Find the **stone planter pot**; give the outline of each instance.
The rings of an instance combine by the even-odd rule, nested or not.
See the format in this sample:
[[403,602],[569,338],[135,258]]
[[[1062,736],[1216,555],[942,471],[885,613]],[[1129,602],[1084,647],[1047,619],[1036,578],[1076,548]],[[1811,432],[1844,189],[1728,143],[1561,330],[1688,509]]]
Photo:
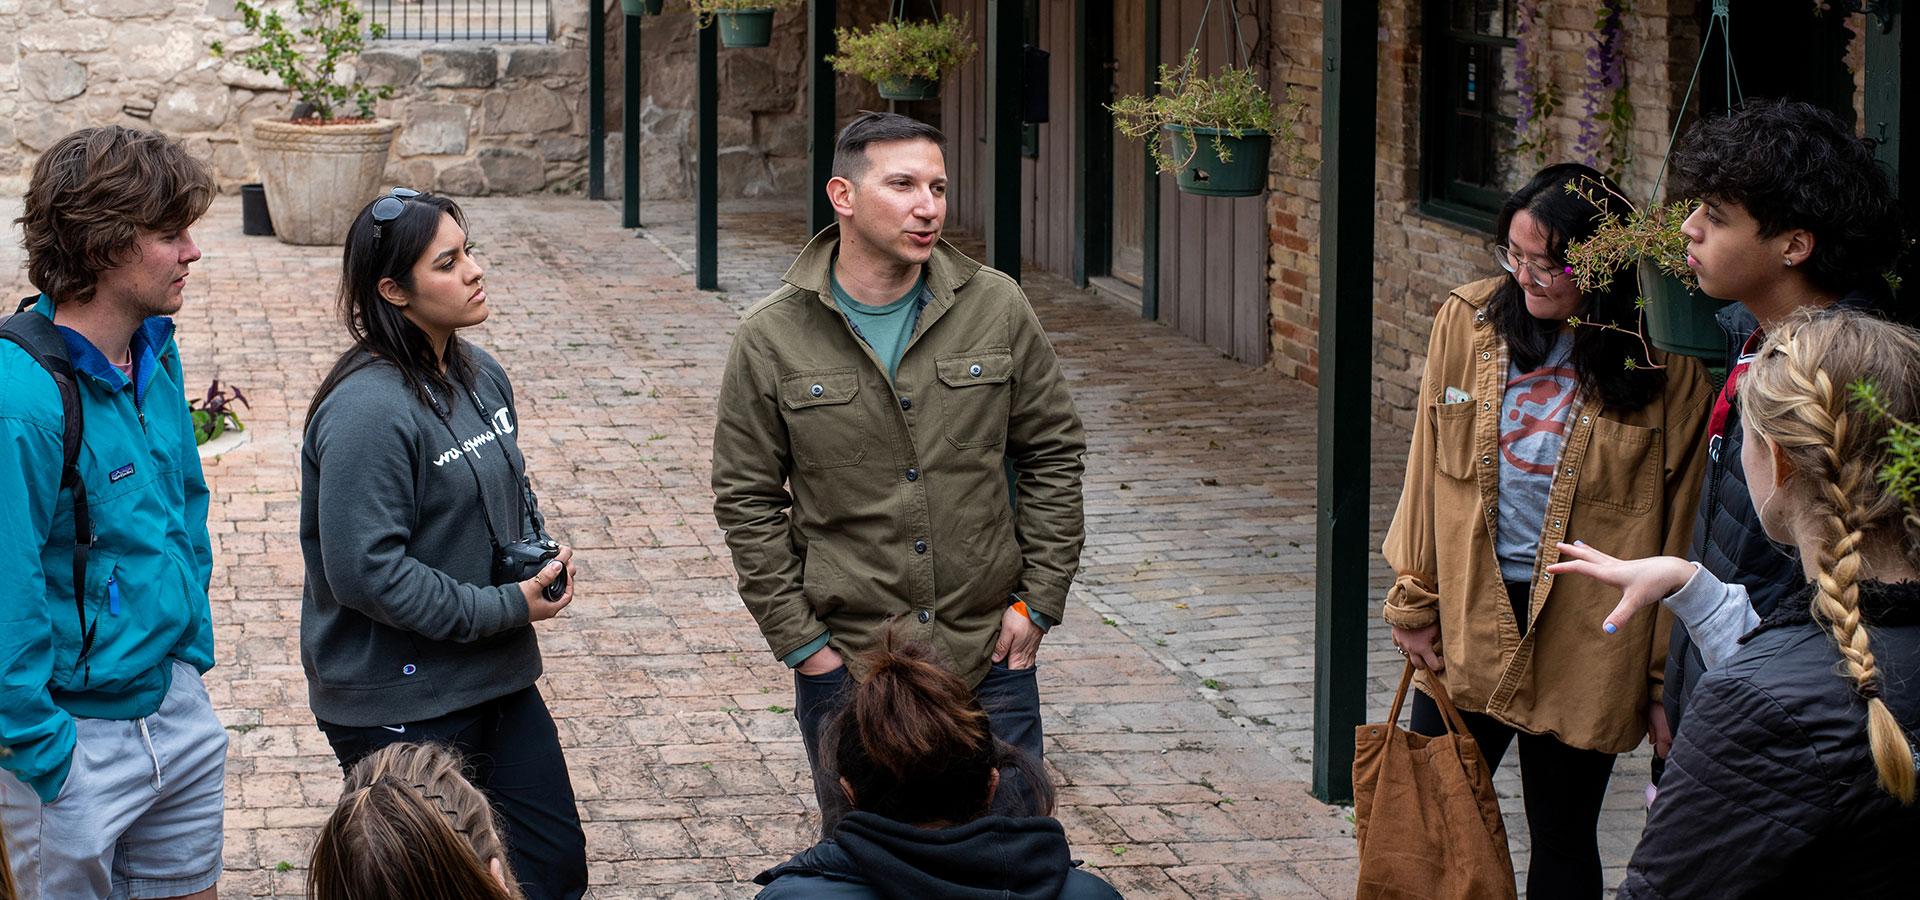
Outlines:
[[1689,288],[1680,280],[1663,272],[1643,259],[1638,266],[1638,281],[1641,295],[1647,298],[1646,315],[1647,336],[1655,347],[1668,352],[1699,358],[1708,366],[1726,366],[1727,337],[1716,318],[1717,312],[1727,304]]
[[341,245],[356,213],[376,196],[398,122],[386,118],[351,124],[310,125],[270,119],[257,119],[252,124],[256,155],[277,235],[283,242],[301,245]]
[[774,10],[770,8],[747,8],[732,10],[724,10],[716,12],[721,43],[725,48],[748,48],[765,47],[770,44]]
[[[1183,192],[1202,196],[1223,197],[1248,197],[1260,195],[1266,187],[1271,144],[1271,134],[1257,129],[1244,130],[1241,137],[1210,127],[1168,125],[1164,130],[1171,136],[1173,160],[1188,162],[1177,174],[1177,187]],[[1223,162],[1215,148],[1215,136],[1220,138],[1231,158]]]
[[915,77],[889,78],[877,83],[878,94],[884,99],[896,101],[917,101],[937,99],[939,94],[939,84],[937,80]]

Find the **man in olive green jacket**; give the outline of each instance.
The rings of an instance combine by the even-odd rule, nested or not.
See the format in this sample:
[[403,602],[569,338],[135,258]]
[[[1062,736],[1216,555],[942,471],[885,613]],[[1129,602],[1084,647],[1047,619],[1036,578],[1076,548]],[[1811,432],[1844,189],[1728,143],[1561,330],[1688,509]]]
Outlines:
[[[811,764],[818,770],[817,733],[849,676],[864,677],[855,654],[879,642],[890,620],[898,637],[930,642],[977,692],[996,736],[1040,759],[1041,737],[1034,659],[1043,633],[1061,620],[1083,542],[1083,431],[1047,337],[1015,281],[964,256],[939,238],[947,207],[944,138],[937,129],[901,116],[870,112],[841,132],[827,192],[839,220],[814,238],[783,277],[785,285],[747,312],[734,339],[719,398],[712,471],[716,514],[734,558],[739,590],[777,657],[796,670],[796,711]],[[830,827],[839,800],[837,784],[815,782]]]

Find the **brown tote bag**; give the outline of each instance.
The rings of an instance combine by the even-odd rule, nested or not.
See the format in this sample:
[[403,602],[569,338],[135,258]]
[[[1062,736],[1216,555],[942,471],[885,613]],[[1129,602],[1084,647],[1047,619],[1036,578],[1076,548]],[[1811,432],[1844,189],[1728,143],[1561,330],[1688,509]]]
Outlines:
[[1398,727],[1398,717],[1415,669],[1410,661],[1404,669],[1387,722],[1357,726],[1353,774],[1356,834],[1359,852],[1357,897],[1399,900],[1478,900],[1516,897],[1515,876],[1502,817],[1486,762],[1438,678],[1429,678],[1429,691],[1450,730],[1444,737],[1426,737]]

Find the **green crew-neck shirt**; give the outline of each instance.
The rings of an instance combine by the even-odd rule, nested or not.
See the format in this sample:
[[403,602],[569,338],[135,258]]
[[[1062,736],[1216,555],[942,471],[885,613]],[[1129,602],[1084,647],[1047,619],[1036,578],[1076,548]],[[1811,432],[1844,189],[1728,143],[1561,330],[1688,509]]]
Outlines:
[[883,364],[890,382],[895,379],[899,363],[916,327],[921,307],[918,301],[926,283],[924,266],[918,280],[906,294],[885,306],[868,306],[852,298],[844,289],[830,266],[830,288],[836,304]]

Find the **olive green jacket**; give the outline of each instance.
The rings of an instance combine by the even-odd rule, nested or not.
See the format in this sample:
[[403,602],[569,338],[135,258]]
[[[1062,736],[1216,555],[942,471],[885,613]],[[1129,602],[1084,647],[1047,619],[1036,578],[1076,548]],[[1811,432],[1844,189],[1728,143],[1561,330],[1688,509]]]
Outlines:
[[[838,240],[837,225],[818,234],[784,275],[784,286],[746,312],[735,337],[719,397],[712,470],[716,518],[732,552],[740,593],[776,656],[784,658],[831,632],[830,645],[863,674],[853,655],[874,644],[886,620],[897,616],[908,637],[924,638],[949,657],[955,672],[976,685],[986,672],[1005,609],[1016,591],[1051,622],[1060,623],[1083,544],[1082,478],[1085,437],[1051,345],[1017,283],[940,242],[927,265],[925,306],[893,381],[833,303],[828,282]],[[1016,472],[1017,512],[1010,502],[1006,467]]]

